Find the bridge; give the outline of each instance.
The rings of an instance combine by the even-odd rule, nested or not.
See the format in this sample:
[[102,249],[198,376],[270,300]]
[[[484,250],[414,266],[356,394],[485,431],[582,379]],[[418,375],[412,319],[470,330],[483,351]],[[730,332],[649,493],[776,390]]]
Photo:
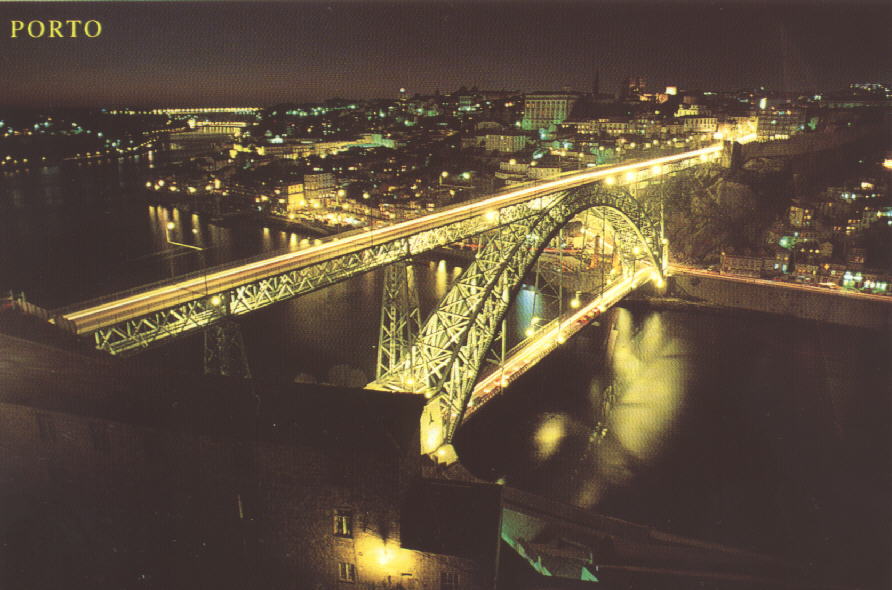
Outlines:
[[[50,321],[77,336],[92,337],[97,348],[114,355],[133,353],[171,338],[205,330],[205,370],[225,374],[247,374],[247,365],[238,361],[241,341],[233,318],[322,288],[378,268],[386,268],[376,378],[368,387],[423,394],[429,399],[422,421],[422,451],[447,462],[455,459],[450,442],[469,408],[476,409],[523,367],[529,366],[575,330],[630,291],[651,280],[662,282],[667,266],[667,246],[662,227],[662,204],[638,199],[643,190],[685,170],[720,159],[725,145],[718,143],[708,147],[620,165],[567,173],[542,180],[513,186],[497,194],[465,202],[384,227],[357,230],[320,240],[299,250],[240,261],[58,310]],[[612,228],[614,254],[621,262],[622,272],[609,287],[602,283],[600,295],[568,320],[559,319],[513,355],[514,370],[503,364],[497,382],[491,374],[477,384],[486,356],[498,334],[509,305],[540,256],[570,221],[589,213]],[[472,238],[480,242],[473,260],[422,324],[408,260],[435,249]]]

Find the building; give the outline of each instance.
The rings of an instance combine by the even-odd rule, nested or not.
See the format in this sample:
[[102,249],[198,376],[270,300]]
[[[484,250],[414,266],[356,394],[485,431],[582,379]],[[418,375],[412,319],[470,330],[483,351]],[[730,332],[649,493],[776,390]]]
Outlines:
[[674,115],[675,117],[698,116],[707,116],[712,114],[710,109],[704,105],[695,103],[693,104],[680,104]]
[[307,207],[308,205],[303,183],[292,183],[286,186],[286,205],[287,213],[294,213]]
[[17,362],[0,369],[0,484],[5,508],[14,506],[24,529],[4,523],[4,559],[0,565],[4,586],[38,588],[68,587],[269,589],[404,588],[492,589],[493,574],[473,559],[407,548],[402,539],[402,506],[421,473],[419,422],[425,399],[419,396],[301,384],[265,384],[223,377],[147,372],[109,358],[93,358],[0,335],[0,354]]
[[484,136],[484,146],[486,150],[504,153],[515,153],[525,149],[527,142],[527,136],[521,133],[513,133],[502,132],[498,133],[489,133]]
[[581,96],[577,93],[571,92],[558,92],[554,93],[532,93],[524,96],[524,114],[521,124],[521,129],[528,131],[535,131],[541,129],[548,129],[565,121],[569,116],[574,106]]
[[711,116],[687,116],[681,118],[683,125],[683,129],[685,133],[716,133],[718,126],[718,121],[717,117]]
[[332,200],[337,199],[337,188],[334,174],[329,172],[324,172],[320,173],[304,174],[304,191],[307,202],[314,206],[317,203],[324,207],[329,206]]
[[788,215],[791,226],[795,228],[811,227],[814,214],[814,208],[799,204],[793,204],[788,209]]
[[773,274],[786,271],[786,263],[778,256],[765,257],[737,255],[721,253],[720,270],[722,274],[728,274],[753,277],[760,277],[764,274]]
[[631,134],[636,127],[635,123],[630,123],[629,118],[625,116],[615,116],[613,117],[602,117],[594,119],[584,119],[572,121],[567,121],[564,125],[566,128],[580,135],[604,135],[612,137],[618,137],[624,135]]
[[866,254],[866,250],[863,248],[850,248],[846,260],[849,269],[858,270],[862,270],[864,267]]
[[806,111],[802,108],[786,106],[763,111],[757,115],[757,140],[771,140],[786,139],[804,130],[806,121]]
[[623,98],[636,98],[643,94],[644,94],[646,86],[646,78],[639,76],[630,76],[625,79],[623,85],[621,94]]

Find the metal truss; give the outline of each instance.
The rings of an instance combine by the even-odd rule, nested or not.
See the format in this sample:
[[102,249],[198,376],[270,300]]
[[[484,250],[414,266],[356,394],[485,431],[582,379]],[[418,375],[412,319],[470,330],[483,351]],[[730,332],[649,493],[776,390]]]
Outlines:
[[[371,245],[364,249],[249,283],[220,293],[197,293],[193,300],[102,328],[93,333],[96,348],[114,354],[140,351],[160,341],[212,325],[222,318],[219,309],[221,299],[229,302],[229,315],[237,316],[326,287],[346,279],[475,235],[493,228],[494,222],[483,216],[477,216],[403,238]],[[522,207],[512,206],[502,210],[518,209],[522,213]]]
[[[144,349],[158,342],[204,328],[220,321],[219,300],[229,300],[229,316],[244,315],[272,304],[290,299],[352,277],[485,232],[510,226],[516,222],[528,223],[540,218],[568,194],[579,195],[592,193],[619,194],[617,187],[607,187],[600,183],[593,183],[573,190],[539,197],[480,215],[382,243],[369,243],[368,247],[272,276],[260,278],[249,283],[219,293],[197,292],[192,300],[103,327],[93,333],[96,348],[114,354],[126,354]],[[695,164],[684,162],[663,168],[653,179],[627,182],[623,194],[629,202],[634,202],[633,194],[639,194],[644,188]],[[617,209],[642,219],[609,214],[609,222],[619,227],[642,227],[641,243],[651,240],[651,226],[641,224],[645,216],[636,208]],[[625,252],[624,263],[644,256],[640,253],[630,252]]]
[[207,327],[204,332],[204,374],[210,374],[248,378],[252,378],[240,327],[235,319],[228,317]]
[[417,290],[414,278],[414,270],[409,262],[404,260],[385,267],[376,373],[376,378],[379,379],[406,363],[412,364],[410,353],[420,331],[421,321]]
[[410,355],[411,360],[373,383],[372,387],[422,393],[430,399],[423,418],[422,448],[425,453],[437,452],[449,445],[460,423],[482,364],[511,301],[540,253],[557,233],[576,215],[585,210],[596,208],[613,227],[619,244],[625,272],[631,273],[639,260],[648,261],[662,274],[662,239],[659,219],[652,215],[625,190],[592,184],[531,201],[523,205],[525,212],[500,210],[496,229],[425,323]]

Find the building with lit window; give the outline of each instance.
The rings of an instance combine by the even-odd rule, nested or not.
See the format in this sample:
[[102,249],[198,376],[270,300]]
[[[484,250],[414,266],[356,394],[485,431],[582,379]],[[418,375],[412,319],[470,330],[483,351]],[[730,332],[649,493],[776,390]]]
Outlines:
[[580,99],[580,94],[571,92],[558,92],[554,93],[531,93],[524,96],[524,114],[521,124],[521,130],[534,131],[555,126],[565,121],[569,116],[575,104]]
[[639,76],[632,76],[625,79],[622,88],[622,96],[625,98],[636,98],[644,93],[646,88],[646,78]]
[[799,203],[795,203],[789,206],[788,210],[788,214],[790,225],[795,228],[802,228],[809,227],[812,225],[814,214],[814,208]]
[[[722,253],[720,261],[720,270],[722,274],[726,274],[742,276],[759,277],[766,275],[776,274],[779,272],[786,272],[787,262],[784,254],[767,257],[738,255]],[[782,260],[780,256],[784,256]]]
[[286,190],[286,200],[287,206],[286,208],[288,213],[294,213],[307,207],[308,205],[303,183],[292,183],[287,185]]
[[337,196],[337,188],[335,174],[328,172],[312,173],[304,175],[304,191],[306,200],[311,204],[319,203],[323,207],[328,206]]
[[484,146],[486,150],[504,153],[515,153],[524,149],[527,143],[527,136],[521,133],[509,133],[502,132],[495,134],[488,133],[484,137]]
[[788,106],[783,106],[759,112],[757,120],[757,139],[762,140],[786,139],[804,130],[806,121],[806,109]]
[[718,126],[718,121],[717,117],[711,116],[686,116],[680,118],[683,123],[683,129],[685,133],[716,133]]

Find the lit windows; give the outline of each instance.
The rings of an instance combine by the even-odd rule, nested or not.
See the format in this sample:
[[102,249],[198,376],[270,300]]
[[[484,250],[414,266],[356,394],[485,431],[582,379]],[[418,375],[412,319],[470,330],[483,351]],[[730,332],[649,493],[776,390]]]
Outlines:
[[346,510],[336,510],[334,516],[334,535],[340,537],[351,538],[353,535],[353,515],[352,511]]
[[342,562],[338,562],[338,580],[342,582],[356,582],[356,571],[354,563]]

